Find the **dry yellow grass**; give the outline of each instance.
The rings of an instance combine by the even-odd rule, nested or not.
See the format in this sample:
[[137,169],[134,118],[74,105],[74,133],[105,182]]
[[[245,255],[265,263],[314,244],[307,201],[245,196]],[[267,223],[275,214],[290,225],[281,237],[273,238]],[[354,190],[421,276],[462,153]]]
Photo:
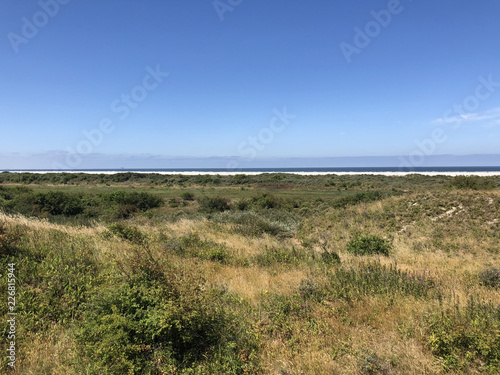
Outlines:
[[22,215],[15,214],[13,215],[6,214],[0,211],[0,221],[1,221],[10,226],[19,225],[28,227],[32,230],[43,231],[55,230],[70,235],[77,235],[94,236],[106,229],[100,224],[96,222],[94,226],[90,227],[86,226],[76,227],[51,223],[48,220],[31,217],[29,218]]
[[287,270],[277,273],[257,267],[249,267],[249,268],[225,266],[216,266],[206,271],[205,275],[210,282],[221,285],[227,286],[230,291],[247,300],[255,305],[259,302],[262,295],[268,293],[279,293],[285,295],[289,294],[300,285],[300,283],[307,275],[306,271],[298,270]]

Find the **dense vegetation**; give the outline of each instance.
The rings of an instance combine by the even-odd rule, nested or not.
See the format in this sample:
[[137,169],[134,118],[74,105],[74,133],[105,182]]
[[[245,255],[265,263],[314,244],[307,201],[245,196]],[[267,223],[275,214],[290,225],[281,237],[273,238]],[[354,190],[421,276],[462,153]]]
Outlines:
[[[192,176],[122,173],[113,175],[0,173],[0,292],[6,299],[8,288],[6,274],[9,263],[16,263],[17,356],[15,374],[323,374],[500,373],[500,178],[456,177],[410,175],[406,177],[266,174],[255,176]],[[10,371],[5,355],[0,365],[1,374]],[[0,325],[5,338],[9,328],[5,317]],[[0,313],[7,318],[7,304],[2,304]],[[1,341],[0,350],[7,352],[7,340]]]

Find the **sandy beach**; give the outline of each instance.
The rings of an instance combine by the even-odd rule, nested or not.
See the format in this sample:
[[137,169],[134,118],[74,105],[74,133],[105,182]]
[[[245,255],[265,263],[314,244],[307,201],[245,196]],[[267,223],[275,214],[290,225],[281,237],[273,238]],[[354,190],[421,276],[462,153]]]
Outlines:
[[163,175],[185,175],[189,176],[196,175],[218,175],[222,176],[241,175],[257,175],[275,173],[282,173],[308,176],[325,175],[367,175],[390,176],[399,177],[414,174],[429,176],[478,176],[482,177],[495,176],[500,176],[500,171],[485,171],[479,172],[463,171],[443,172],[431,171],[427,172],[423,171],[414,172],[399,172],[389,171],[385,172],[381,171],[373,172],[332,172],[296,171],[285,172],[281,171],[200,171],[132,171],[123,170],[109,171],[87,171],[83,170],[81,171],[8,171],[12,173],[35,173],[39,174],[56,173],[75,173],[98,174],[108,174],[127,173],[151,173]]

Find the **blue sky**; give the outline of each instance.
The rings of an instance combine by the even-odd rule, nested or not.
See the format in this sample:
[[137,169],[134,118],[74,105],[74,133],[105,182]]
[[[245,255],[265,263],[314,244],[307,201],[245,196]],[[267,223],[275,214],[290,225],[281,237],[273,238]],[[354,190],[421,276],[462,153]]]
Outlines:
[[461,0],[400,0],[363,2],[320,0],[313,1],[285,0],[154,0],[144,1],[120,0],[46,0],[3,1],[0,6],[0,129],[3,135],[0,139],[1,168],[51,167],[55,162],[73,168],[84,166],[99,168],[99,161],[120,156],[132,160],[137,154],[147,168],[147,157],[233,158],[238,163],[274,158],[308,158],[366,156],[402,156],[417,167],[437,154],[500,154],[500,2],[493,0],[477,2]]

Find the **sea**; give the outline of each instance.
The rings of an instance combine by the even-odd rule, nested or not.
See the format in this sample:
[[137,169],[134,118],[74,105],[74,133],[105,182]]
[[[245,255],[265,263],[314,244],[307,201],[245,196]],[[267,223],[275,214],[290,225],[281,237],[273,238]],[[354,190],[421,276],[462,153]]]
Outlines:
[[286,168],[241,168],[237,169],[219,168],[156,168],[152,169],[142,168],[99,169],[45,170],[35,169],[1,170],[6,172],[21,173],[77,173],[100,174],[112,174],[129,172],[138,173],[174,174],[191,175],[235,175],[239,174],[254,175],[269,173],[284,173],[304,175],[324,175],[328,174],[347,175],[354,175],[358,174],[395,176],[412,174],[433,175],[446,175],[450,176],[463,175],[494,176],[500,175],[500,166],[439,166],[435,167],[414,167],[410,169],[406,168],[396,167],[327,167],[316,168],[314,167]]

